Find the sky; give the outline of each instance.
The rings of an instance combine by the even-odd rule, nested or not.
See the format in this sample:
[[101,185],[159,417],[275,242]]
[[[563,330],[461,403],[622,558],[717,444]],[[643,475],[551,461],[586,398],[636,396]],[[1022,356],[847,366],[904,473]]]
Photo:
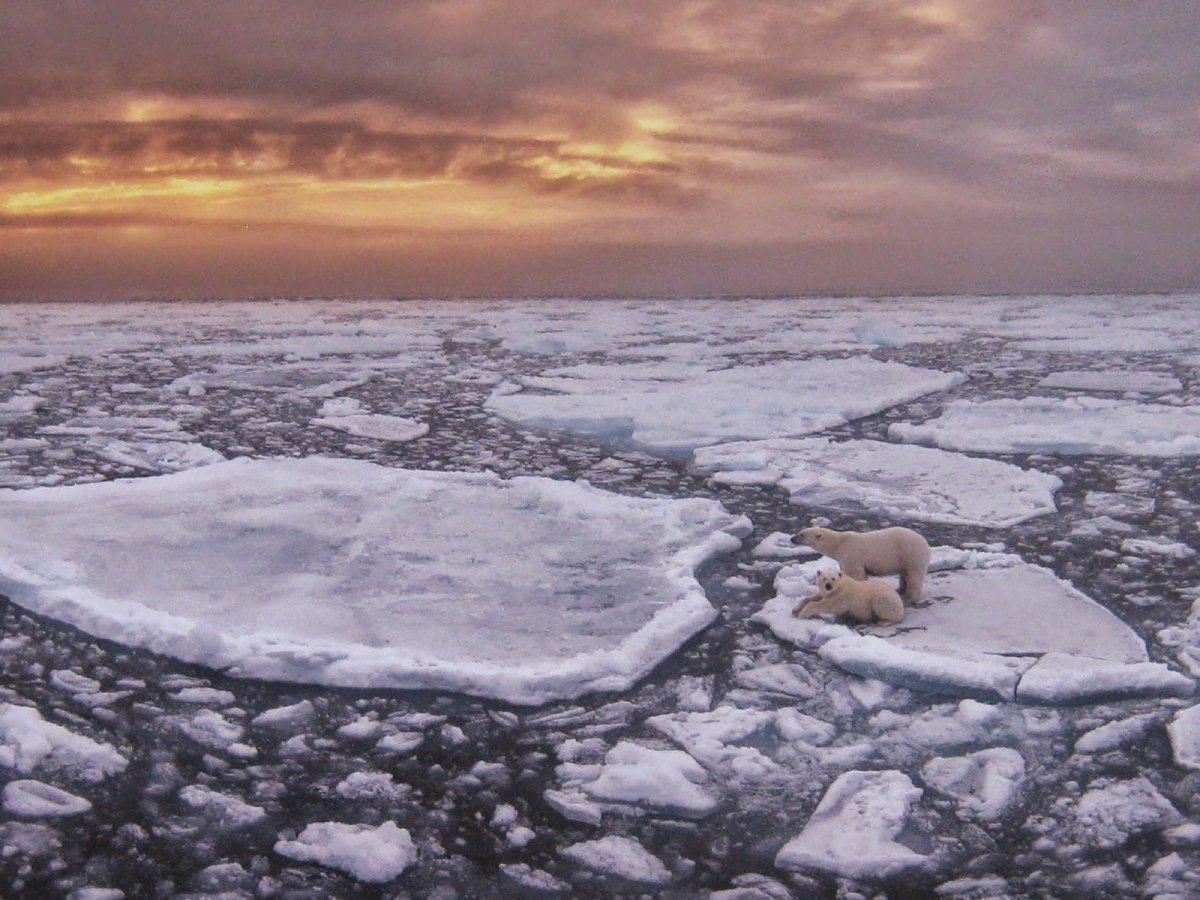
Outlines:
[[1200,289],[1200,15],[1193,0],[725,0],[404,0],[108,0],[0,0],[0,299],[263,296],[662,295],[715,294],[1153,291]]

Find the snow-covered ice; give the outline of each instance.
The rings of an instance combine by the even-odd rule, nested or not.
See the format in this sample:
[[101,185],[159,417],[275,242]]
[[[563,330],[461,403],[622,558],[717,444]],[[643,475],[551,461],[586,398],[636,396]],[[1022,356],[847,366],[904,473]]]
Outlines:
[[525,389],[517,393],[496,390],[486,404],[489,409],[524,426],[567,428],[611,439],[626,440],[657,451],[680,452],[725,441],[805,434],[824,430],[959,383],[963,376],[859,357],[709,369],[641,364],[613,365],[584,365],[554,370],[539,378],[524,378]]
[[311,421],[312,425],[342,431],[354,436],[384,441],[403,442],[414,440],[428,433],[430,427],[425,423],[407,417],[368,412],[360,402],[351,398],[337,398],[325,401],[320,411],[320,416]]
[[906,774],[898,771],[852,771],[841,774],[828,789],[801,832],[779,850],[774,863],[780,868],[799,871],[812,870],[825,871],[849,878],[885,878],[926,863],[925,856],[896,841],[906,822],[910,809],[923,793]]
[[660,886],[668,884],[671,879],[671,873],[660,860],[635,841],[622,836],[611,835],[570,845],[560,851],[563,857],[596,872],[647,886]]
[[1176,764],[1189,769],[1200,770],[1200,704],[1177,712],[1167,728]]
[[450,689],[526,703],[628,686],[716,616],[693,574],[703,561],[736,548],[750,525],[709,500],[630,499],[574,483],[537,479],[405,471],[355,461],[313,458],[304,460],[233,461],[160,478],[15,492],[0,496],[0,588],[15,601],[104,637],[251,677],[356,686]]
[[1005,812],[1025,777],[1027,767],[1019,752],[1011,748],[999,747],[979,751],[958,757],[936,757],[928,761],[921,770],[922,777],[927,786],[954,799],[964,814],[986,820],[995,819]]
[[276,853],[301,862],[310,862],[344,871],[361,881],[369,883],[384,883],[395,879],[417,859],[417,850],[408,831],[389,821],[375,827],[334,822],[320,822],[309,824],[295,839],[278,841],[275,845]]
[[603,808],[609,808],[613,804],[662,814],[689,817],[703,817],[715,809],[718,801],[706,786],[709,780],[708,774],[692,757],[682,751],[652,749],[628,741],[619,743],[606,753],[603,765],[583,765],[569,762],[559,766],[558,770],[564,792],[582,794]]
[[63,771],[86,782],[99,782],[111,775],[125,770],[129,761],[110,744],[99,742],[44,719],[37,709],[0,702],[0,765],[26,774],[36,770]]
[[1004,527],[1055,511],[1054,494],[1063,484],[1056,476],[1020,468],[1004,462],[974,458],[933,448],[866,440],[834,441],[824,438],[738,442],[696,449],[694,467],[722,484],[778,484],[799,505],[846,510],[868,510],[896,518],[917,521]]
[[40,781],[27,779],[18,779],[5,784],[1,798],[4,810],[12,815],[30,818],[46,818],[77,815],[88,811],[93,807],[90,801],[49,784]]
[[1050,374],[1037,383],[1039,387],[1083,391],[1087,392],[1164,394],[1179,390],[1183,385],[1177,378],[1166,373],[1143,371],[1103,370],[1066,370]]
[[957,400],[947,404],[940,416],[922,423],[893,423],[888,430],[892,438],[908,442],[932,444],[950,450],[999,453],[1043,453],[1171,457],[1200,455],[1200,405],[1175,406],[1118,399],[1082,397],[1057,398],[1031,397],[1021,399]]
[[840,624],[797,619],[790,612],[799,598],[811,592],[817,570],[836,563],[825,559],[784,567],[776,577],[776,594],[752,619],[768,626],[778,637],[815,650],[824,658],[856,674],[926,690],[982,695],[1044,703],[1079,703],[1102,697],[1185,696],[1193,692],[1194,681],[1162,664],[1149,662],[1144,641],[1112,613],[1048,571],[1006,554],[949,551],[936,548],[921,602],[909,607],[899,626],[858,629]]

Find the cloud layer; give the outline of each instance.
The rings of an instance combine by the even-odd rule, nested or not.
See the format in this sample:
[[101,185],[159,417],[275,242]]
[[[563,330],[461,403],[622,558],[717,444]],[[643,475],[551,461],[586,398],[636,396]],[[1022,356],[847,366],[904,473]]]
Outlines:
[[[309,0],[260,2],[15,2],[0,13],[0,234],[0,292],[7,296],[242,293],[687,292],[1156,289],[1200,286],[1200,54],[1200,23],[1190,2],[1066,4],[1019,0],[841,0],[727,3],[681,0],[515,4],[489,0],[331,4]],[[222,259],[222,277],[197,285],[194,276]]]

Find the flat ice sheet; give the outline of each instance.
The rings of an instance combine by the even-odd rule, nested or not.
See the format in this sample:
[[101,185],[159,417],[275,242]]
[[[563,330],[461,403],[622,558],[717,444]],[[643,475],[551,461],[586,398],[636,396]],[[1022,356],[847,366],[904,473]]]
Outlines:
[[1187,696],[1194,688],[1190,679],[1148,659],[1145,643],[1113,614],[1047,570],[1003,554],[985,554],[936,548],[922,601],[908,607],[904,621],[895,627],[850,627],[843,623],[792,617],[791,610],[799,598],[812,591],[817,570],[837,563],[823,559],[783,568],[776,578],[777,593],[752,619],[767,625],[780,638],[818,651],[822,657],[853,673],[921,690],[996,697],[1043,703],[1076,703],[1109,696]]
[[568,428],[665,452],[686,452],[700,446],[734,440],[799,435],[821,431],[962,382],[964,376],[860,357],[824,359],[711,369],[698,365],[661,364],[585,365],[552,370],[542,377],[523,379],[524,391],[496,389],[486,406],[504,418],[527,427]]
[[298,460],[237,460],[156,478],[0,493],[0,591],[22,605],[104,637],[251,677],[354,686],[447,689],[529,703],[630,685],[716,616],[693,574],[704,559],[736,548],[751,526],[710,500],[630,499],[567,481],[405,471],[358,461],[313,458]]
[[1055,511],[1054,494],[1063,484],[1057,477],[994,460],[980,459],[932,448],[867,440],[832,441],[823,437],[740,442],[700,448],[695,452],[694,467],[721,484],[775,484],[788,491],[793,501],[802,505],[856,510],[869,509],[877,513],[909,520],[998,527],[1004,527]]
[[923,423],[897,423],[890,426],[889,437],[907,442],[931,444],[951,450],[1004,453],[1042,453],[1168,457],[1200,455],[1200,407],[1139,403],[1127,400],[1084,397],[1059,398],[1033,397],[1021,399],[1002,399],[983,401],[954,401],[946,406],[941,416]]

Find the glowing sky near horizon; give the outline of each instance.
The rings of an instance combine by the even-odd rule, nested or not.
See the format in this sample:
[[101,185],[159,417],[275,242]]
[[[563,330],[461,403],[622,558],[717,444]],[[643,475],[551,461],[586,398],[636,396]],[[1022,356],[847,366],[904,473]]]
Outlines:
[[0,297],[782,292],[1200,289],[1200,18],[1191,2],[1038,2],[1034,0],[788,0],[511,3],[494,0],[325,3],[318,0],[130,2],[9,0],[0,17]]

